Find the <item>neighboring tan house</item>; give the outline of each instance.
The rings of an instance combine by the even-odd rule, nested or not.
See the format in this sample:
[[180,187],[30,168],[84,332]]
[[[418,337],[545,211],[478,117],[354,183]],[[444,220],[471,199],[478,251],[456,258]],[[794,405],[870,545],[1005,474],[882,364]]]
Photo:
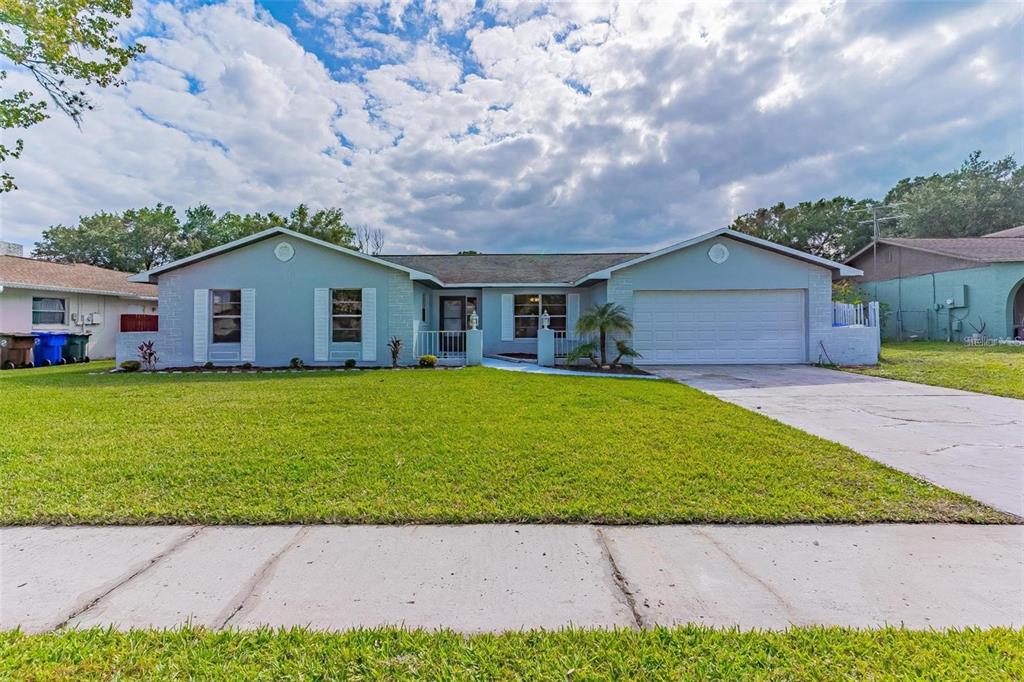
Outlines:
[[[38,331],[67,331],[91,334],[87,350],[91,358],[114,358],[121,314],[153,314],[157,308],[157,286],[128,282],[129,274],[83,264],[61,264],[13,255],[0,255],[0,332],[23,333]],[[5,253],[17,253],[14,245],[5,245]]]
[[[412,364],[424,352],[459,356],[467,347],[466,338],[482,339],[482,354],[536,354],[545,311],[560,347],[576,342],[574,329],[581,312],[607,301],[622,305],[636,326],[630,342],[642,355],[636,364],[733,363],[802,363],[819,361],[825,348],[832,361],[863,364],[877,361],[878,328],[834,327],[831,294],[832,276],[859,276],[860,270],[727,229],[716,230],[650,254],[631,253],[371,256],[278,227],[135,275],[131,281],[159,284],[159,334],[122,334],[118,359],[134,359],[134,348],[142,338],[154,339],[161,366],[236,365],[282,366],[297,357],[307,365],[337,366],[350,359],[363,366],[389,365],[389,338],[402,340],[401,364]],[[475,320],[481,329],[464,338]]]
[[882,331],[885,338],[960,340],[975,333],[984,323],[984,334],[991,338],[1016,338],[1024,335],[1024,225],[981,237],[961,238],[884,238],[866,247],[849,258],[846,263],[863,271],[863,276],[853,278],[871,299],[877,300],[888,308]]

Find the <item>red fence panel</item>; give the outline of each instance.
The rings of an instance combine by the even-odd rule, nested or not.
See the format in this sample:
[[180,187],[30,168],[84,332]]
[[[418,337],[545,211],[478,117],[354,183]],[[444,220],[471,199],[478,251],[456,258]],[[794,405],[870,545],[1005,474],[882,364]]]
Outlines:
[[159,316],[154,314],[122,314],[120,317],[120,332],[157,332]]

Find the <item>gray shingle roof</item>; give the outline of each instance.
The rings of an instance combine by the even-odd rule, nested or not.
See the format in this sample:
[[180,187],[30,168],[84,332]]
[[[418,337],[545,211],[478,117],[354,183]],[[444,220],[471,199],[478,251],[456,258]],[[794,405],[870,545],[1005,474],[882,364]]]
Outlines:
[[1024,225],[1019,226],[992,233],[982,236],[986,238],[1024,238]]
[[468,255],[384,255],[378,257],[406,267],[433,275],[447,284],[492,283],[566,283],[573,282],[586,275],[627,261],[645,254],[639,253],[588,253],[584,254],[490,254]]
[[1009,262],[1024,261],[1024,238],[1002,238],[972,237],[970,238],[887,238],[878,240],[882,243],[917,249],[954,257],[983,262]]

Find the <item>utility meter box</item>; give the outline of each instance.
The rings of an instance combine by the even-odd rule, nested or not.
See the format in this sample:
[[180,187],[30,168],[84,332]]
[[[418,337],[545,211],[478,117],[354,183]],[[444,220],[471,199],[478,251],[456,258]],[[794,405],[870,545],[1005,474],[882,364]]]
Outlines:
[[967,306],[967,286],[963,284],[959,285],[956,285],[951,288],[949,298],[953,299],[953,303],[948,307],[953,308],[963,308]]
[[86,325],[101,325],[103,322],[103,317],[102,313],[96,312],[86,315]]

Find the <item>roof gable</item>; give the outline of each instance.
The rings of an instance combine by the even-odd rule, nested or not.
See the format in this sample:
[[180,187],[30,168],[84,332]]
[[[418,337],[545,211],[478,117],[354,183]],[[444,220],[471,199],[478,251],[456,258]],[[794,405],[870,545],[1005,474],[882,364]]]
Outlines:
[[278,235],[282,235],[305,241],[337,252],[408,273],[412,279],[429,280],[441,284],[434,276],[373,256],[328,242],[282,227],[274,227],[192,255],[131,276],[129,282],[150,282],[155,283],[160,274],[205,260]]
[[677,243],[663,249],[616,264],[603,270],[590,273],[577,281],[581,282],[591,279],[607,279],[612,272],[678,251],[701,243],[720,236],[727,237],[806,262],[831,269],[844,277],[862,275],[861,271],[853,267],[810,254],[788,247],[727,228],[720,228]]

